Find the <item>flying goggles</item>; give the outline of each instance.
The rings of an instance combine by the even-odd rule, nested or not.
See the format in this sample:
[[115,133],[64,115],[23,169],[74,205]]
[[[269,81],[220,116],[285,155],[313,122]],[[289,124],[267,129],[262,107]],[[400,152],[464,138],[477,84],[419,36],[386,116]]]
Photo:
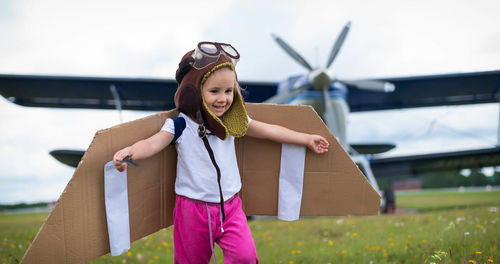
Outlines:
[[199,42],[192,56],[195,61],[192,66],[199,70],[217,61],[222,53],[235,67],[238,60],[239,62],[240,55],[236,49],[232,45],[224,43],[210,42]]

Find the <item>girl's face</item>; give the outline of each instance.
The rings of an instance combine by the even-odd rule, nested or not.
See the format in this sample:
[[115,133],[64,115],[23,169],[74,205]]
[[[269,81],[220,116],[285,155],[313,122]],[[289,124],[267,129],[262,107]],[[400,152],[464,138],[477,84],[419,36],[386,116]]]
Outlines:
[[210,110],[218,117],[221,117],[230,107],[233,101],[234,89],[236,80],[235,73],[229,68],[224,67],[212,73],[205,82],[202,90],[205,101]]

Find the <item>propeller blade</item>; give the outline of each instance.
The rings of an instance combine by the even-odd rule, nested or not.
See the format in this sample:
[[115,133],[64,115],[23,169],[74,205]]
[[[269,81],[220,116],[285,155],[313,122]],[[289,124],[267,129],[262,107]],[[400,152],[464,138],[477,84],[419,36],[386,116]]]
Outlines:
[[380,92],[393,92],[395,89],[395,85],[389,82],[380,81],[374,80],[337,80],[345,84],[353,86],[363,90],[368,90]]
[[[339,142],[346,151],[351,150],[347,141],[346,128],[345,124],[346,124],[347,106],[343,107],[341,102],[335,102],[335,109],[331,99],[328,92],[330,86],[324,86],[322,89],[322,94],[324,110],[323,118],[324,118],[326,124],[332,133],[339,141]],[[344,104],[346,102],[342,101]]]
[[300,53],[297,52],[292,48],[284,41],[281,38],[274,34],[272,34],[272,36],[279,46],[283,48],[287,54],[288,54],[296,61],[304,67],[308,69],[310,71],[314,70],[313,69],[303,57],[298,54]]
[[327,61],[326,68],[329,68],[333,62],[341,48],[345,40],[351,25],[351,23],[352,22],[348,21],[337,38],[337,39],[331,51]]
[[267,103],[284,104],[288,102],[293,98],[312,85],[308,82],[301,85],[297,88],[289,91],[285,93],[279,93],[265,101],[262,103]]
[[332,132],[333,133],[337,131],[335,119],[335,114],[330,99],[328,92],[328,88],[324,87],[322,90],[322,95],[324,110],[324,116],[325,122],[328,127]]

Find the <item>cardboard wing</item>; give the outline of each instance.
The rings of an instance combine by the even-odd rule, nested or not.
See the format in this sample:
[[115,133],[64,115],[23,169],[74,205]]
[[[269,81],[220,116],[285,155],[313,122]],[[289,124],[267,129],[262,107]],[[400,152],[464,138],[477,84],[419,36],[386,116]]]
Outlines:
[[[83,263],[110,252],[104,198],[104,166],[113,156],[116,151],[137,141],[148,137],[160,130],[166,118],[178,116],[177,110],[171,110],[98,131],[64,191],[22,259],[21,263]],[[311,106],[291,106],[267,104],[246,104],[249,115],[252,119],[281,125],[298,131],[323,135],[330,143],[330,149],[326,154],[318,155],[307,150],[305,165],[301,216],[378,215],[380,200],[379,194],[373,189],[361,172],[329,131]],[[174,146],[169,146],[156,155],[146,160],[142,160],[139,167],[128,166],[128,190],[130,233],[130,240],[134,241],[171,225],[173,208],[175,200],[174,186],[176,171],[176,152]],[[242,179],[242,189],[240,193],[243,203],[243,208],[248,215],[277,215],[277,210],[281,144],[247,137],[236,140],[237,158]]]
[[[304,172],[303,193],[300,214],[302,216],[335,216],[358,215],[378,215],[380,204],[380,196],[369,183],[366,178],[335,138],[311,106],[302,106],[263,104],[247,104],[248,115],[253,119],[268,123],[277,124],[297,131],[324,136],[330,143],[329,152],[319,155],[307,149]],[[241,193],[243,208],[248,215],[277,215],[278,201],[278,188],[280,164],[281,144],[273,142],[247,137],[243,137],[237,144],[238,162],[243,185]]]

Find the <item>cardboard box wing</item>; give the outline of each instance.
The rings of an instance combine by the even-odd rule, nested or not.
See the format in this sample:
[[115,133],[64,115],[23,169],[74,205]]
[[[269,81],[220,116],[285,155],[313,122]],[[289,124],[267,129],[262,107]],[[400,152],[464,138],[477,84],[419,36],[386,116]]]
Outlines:
[[[304,173],[303,194],[300,213],[301,216],[335,216],[358,215],[378,215],[380,204],[380,195],[375,191],[366,178],[335,138],[311,106],[302,106],[263,104],[247,104],[248,115],[253,119],[272,124],[277,124],[298,131],[311,134],[318,134],[324,136],[330,143],[329,152],[319,155],[307,149]],[[242,183],[241,197],[244,211],[249,215],[277,215],[278,201],[278,188],[281,152],[281,144],[273,142],[247,137],[243,137],[237,144],[238,161]]]
[[[137,141],[148,137],[160,130],[166,118],[179,115],[175,109],[98,131],[61,196],[22,259],[21,263],[82,263],[110,252],[107,227],[104,198],[104,164],[111,159],[116,151]],[[307,150],[305,168],[301,215],[306,216],[371,215],[378,215],[380,197],[329,131],[311,106],[290,106],[266,104],[246,104],[249,116],[256,120],[282,125],[298,131],[323,135],[330,143],[329,153],[318,155]],[[131,242],[171,225],[173,208],[175,200],[174,188],[176,168],[176,152],[174,146],[169,146],[156,155],[146,160],[140,161],[140,167],[129,166],[127,177]],[[244,211],[249,215],[277,215],[278,186],[281,150],[280,144],[264,140],[244,137],[236,141],[237,157],[242,179],[242,189],[239,194],[242,198]]]

